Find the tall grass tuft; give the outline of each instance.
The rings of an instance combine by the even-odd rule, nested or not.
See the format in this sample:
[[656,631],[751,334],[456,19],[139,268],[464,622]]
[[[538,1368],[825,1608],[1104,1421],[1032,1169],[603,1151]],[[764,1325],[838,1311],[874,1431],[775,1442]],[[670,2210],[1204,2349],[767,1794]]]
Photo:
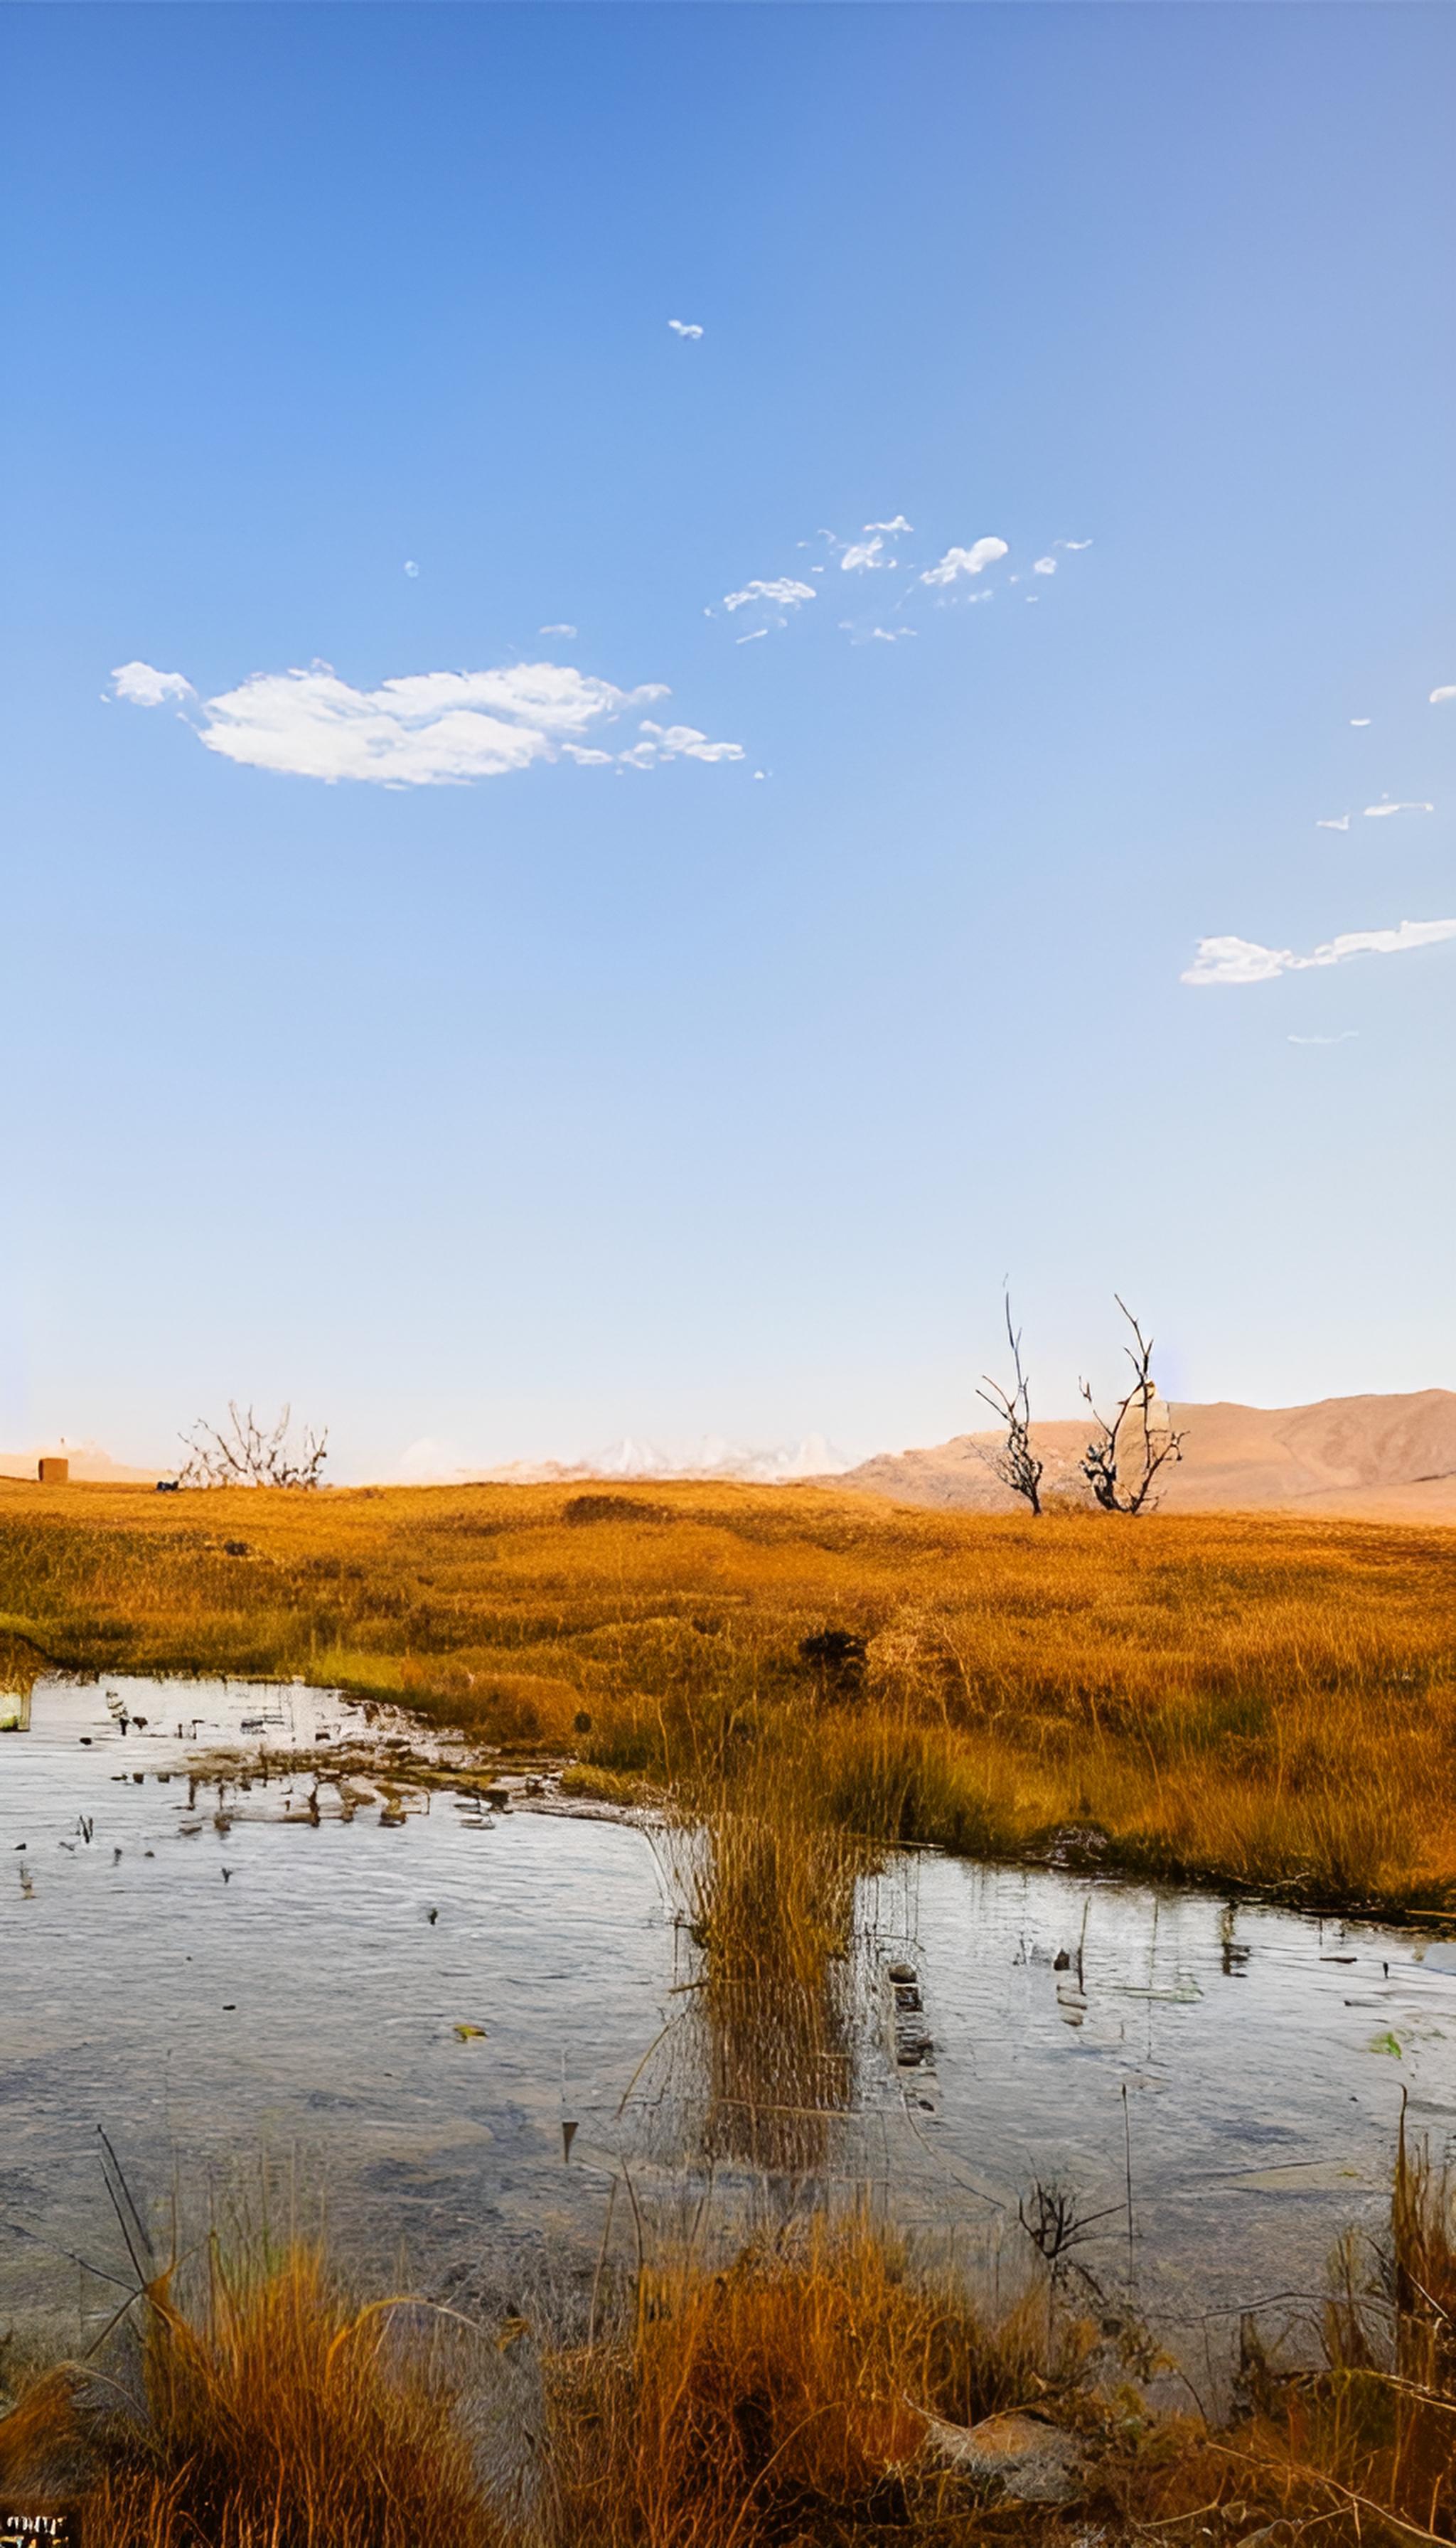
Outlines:
[[50,2373],[0,2426],[0,2481],[14,2490],[82,2478],[86,2537],[100,2548],[415,2548],[429,2540],[459,2548],[497,2548],[503,2534],[487,2504],[458,2414],[459,2391],[414,2320],[401,2332],[392,2302],[354,2310],[331,2284],[317,2253],[297,2246],[269,2270],[229,2272],[212,2248],[205,2298],[196,2314],[179,2307],[166,2275],[147,2290],[138,2351],[129,2382],[101,2381],[80,2367]]
[[900,2248],[861,2221],[833,2228],[819,2219],[790,2238],[747,2249],[719,2273],[688,2256],[639,2276],[627,2324],[603,2342],[556,2356],[548,2375],[561,2548],[759,2548],[762,2542],[931,2535],[918,2516],[922,2480],[917,2467],[931,2414],[961,2424],[1047,2391],[1044,2309],[1024,2308],[993,2331],[956,2293],[913,2278]]

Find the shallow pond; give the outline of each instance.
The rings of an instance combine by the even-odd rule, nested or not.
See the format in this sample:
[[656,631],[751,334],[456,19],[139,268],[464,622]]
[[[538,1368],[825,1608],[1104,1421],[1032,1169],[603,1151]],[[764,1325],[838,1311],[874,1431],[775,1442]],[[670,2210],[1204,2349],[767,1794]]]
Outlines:
[[[476,2297],[507,2291],[515,2273],[592,2257],[622,2156],[659,2192],[692,2174],[694,2120],[693,1970],[667,1856],[649,1831],[548,1809],[486,1810],[449,1792],[361,1780],[344,1793],[282,1761],[268,1785],[195,1783],[188,1766],[224,1744],[287,1752],[414,1728],[327,1692],[112,1679],[37,1684],[29,1732],[0,1736],[0,2325],[41,2323],[74,2341],[76,2315],[103,2310],[104,2289],[57,2250],[119,2272],[123,2262],[97,2160],[98,2125],[153,2208],[173,2186],[245,2196],[261,2149],[288,2167],[305,2218],[322,2202],[339,2246],[363,2265]],[[1188,2364],[1223,2353],[1239,2309],[1284,2292],[1319,2294],[1332,2241],[1348,2225],[1379,2225],[1403,2091],[1438,2161],[1456,2125],[1456,1950],[1441,1941],[1058,1872],[983,1866],[919,1855],[862,1886],[855,1976],[872,2004],[890,1962],[914,1964],[935,2048],[925,2066],[896,2070],[876,2002],[852,2037],[853,2113],[825,2168],[930,2235],[1021,2280],[1030,2250],[1017,2214],[1038,2182],[1068,2194],[1088,2232],[1070,2253],[1111,2294],[1134,2284],[1139,2303]]]

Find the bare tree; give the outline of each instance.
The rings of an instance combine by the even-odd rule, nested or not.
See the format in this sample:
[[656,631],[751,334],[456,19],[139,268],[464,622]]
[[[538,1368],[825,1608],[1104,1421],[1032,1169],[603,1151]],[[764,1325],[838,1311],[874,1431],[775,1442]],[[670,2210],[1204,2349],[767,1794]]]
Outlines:
[[1180,1461],[1186,1432],[1152,1424],[1157,1390],[1151,1376],[1152,1337],[1144,1338],[1138,1321],[1118,1295],[1113,1296],[1131,1328],[1135,1343],[1124,1348],[1134,1372],[1134,1383],[1110,1420],[1097,1413],[1089,1384],[1082,1380],[1079,1389],[1099,1428],[1078,1463],[1096,1503],[1105,1510],[1135,1515],[1157,1504],[1151,1490],[1165,1464]]
[[1031,1448],[1029,1388],[1021,1357],[1021,1331],[1014,1328],[1008,1294],[1004,1298],[1005,1320],[1016,1386],[1010,1390],[986,1375],[976,1394],[996,1415],[1006,1431],[1005,1446],[994,1454],[982,1454],[997,1477],[1014,1493],[1028,1502],[1035,1516],[1042,1512],[1040,1486],[1044,1465]]
[[179,1483],[189,1487],[263,1486],[317,1489],[326,1454],[327,1432],[318,1436],[306,1427],[297,1451],[289,1440],[292,1408],[286,1407],[271,1430],[257,1422],[251,1405],[244,1412],[229,1401],[228,1426],[219,1428],[199,1419],[181,1438],[189,1456],[179,1473]]

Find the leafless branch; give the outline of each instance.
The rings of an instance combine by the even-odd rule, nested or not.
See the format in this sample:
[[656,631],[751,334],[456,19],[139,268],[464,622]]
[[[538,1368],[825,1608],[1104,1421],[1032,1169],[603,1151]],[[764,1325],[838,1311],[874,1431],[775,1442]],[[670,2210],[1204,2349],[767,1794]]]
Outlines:
[[1029,1387],[1021,1357],[1021,1332],[1013,1324],[1008,1292],[1004,1299],[1005,1320],[1015,1384],[1011,1389],[985,1375],[976,1395],[990,1408],[1007,1433],[1004,1446],[993,1454],[982,1454],[997,1477],[1014,1493],[1028,1502],[1035,1516],[1041,1514],[1040,1483],[1045,1465],[1032,1449]]
[[291,1409],[287,1405],[271,1429],[259,1423],[250,1405],[245,1411],[229,1401],[228,1425],[219,1428],[200,1418],[182,1439],[189,1456],[179,1472],[179,1483],[187,1487],[263,1486],[311,1489],[318,1487],[326,1454],[327,1431],[319,1435],[305,1427],[297,1451],[290,1442]]
[[1143,1336],[1139,1323],[1119,1296],[1113,1297],[1132,1330],[1135,1343],[1124,1348],[1134,1372],[1133,1385],[1110,1419],[1099,1414],[1089,1385],[1082,1380],[1079,1390],[1099,1429],[1083,1453],[1079,1465],[1096,1503],[1104,1510],[1135,1515],[1157,1506],[1154,1484],[1165,1465],[1180,1462],[1186,1431],[1152,1423],[1157,1392],[1151,1376],[1152,1338]]

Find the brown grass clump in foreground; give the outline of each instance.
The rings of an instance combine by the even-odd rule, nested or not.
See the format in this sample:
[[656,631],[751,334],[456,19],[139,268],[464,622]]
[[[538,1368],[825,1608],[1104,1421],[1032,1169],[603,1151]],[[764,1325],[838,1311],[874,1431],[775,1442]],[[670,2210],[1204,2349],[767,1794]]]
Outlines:
[[457,2398],[423,2345],[390,2346],[388,2304],[354,2312],[330,2289],[317,2255],[299,2247],[271,2271],[231,2281],[215,2263],[205,2309],[194,2319],[174,2303],[166,2277],[150,2288],[133,2389],[65,2367],[40,2382],[0,2428],[0,2488],[9,2503],[26,2487],[39,2506],[46,2478],[70,2470],[60,2495],[81,2503],[88,2548],[497,2548],[503,2534],[487,2508],[456,2414]]
[[[736,2548],[736,2543],[932,2537],[947,2490],[925,2453],[928,2413],[961,2426],[1006,2408],[1073,2396],[1085,2355],[1081,2329],[1063,2329],[1055,2367],[1045,2356],[1046,2308],[1038,2297],[993,2331],[950,2286],[937,2287],[909,2277],[897,2247],[861,2223],[832,2228],[816,2221],[794,2240],[748,2249],[717,2273],[690,2258],[638,2275],[629,2323],[613,2340],[555,2356],[547,2368],[560,2548]],[[961,2516],[974,2505],[958,2489]]]
[[[1031,1520],[925,1512],[813,1489],[680,1485],[582,1496],[562,1488],[214,1493],[157,1499],[140,1491],[0,1485],[0,1627],[68,1668],[297,1675],[408,1701],[494,1740],[565,1747],[617,1792],[632,1780],[673,1787],[686,1803],[728,1797],[751,1762],[810,1773],[834,1818],[873,1844],[905,1838],[989,1854],[1037,1853],[1069,1827],[1091,1833],[1090,1854],[1138,1872],[1260,1887],[1321,1904],[1456,1909],[1456,1820],[1448,1805],[1456,1713],[1456,1532],[1272,1517],[1058,1514]],[[811,1646],[827,1627],[863,1642],[864,1668],[833,1669]]]
[[[89,2548],[968,2548],[974,2543],[1188,2543],[1268,2548],[1456,2539],[1456,2264],[1450,2185],[1402,2148],[1390,2233],[1371,2274],[1344,2253],[1323,2320],[1323,2367],[1281,2371],[1246,2329],[1240,2402],[1227,2425],[1155,2411],[1128,2376],[1157,2368],[1134,2327],[1115,2333],[1049,2311],[1038,2287],[992,2323],[950,2279],[917,2277],[898,2243],[863,2220],[806,2222],[716,2265],[690,2250],[639,2268],[601,2329],[570,2347],[541,2338],[533,2405],[471,2394],[470,2370],[524,2333],[516,2320],[445,2377],[421,2313],[346,2306],[307,2249],[232,2282],[219,2274],[195,2319],[173,2304],[166,2279],[154,2286],[139,2339],[114,2341],[104,2374],[70,2365],[38,2380],[0,2428],[0,2497],[7,2509],[78,2507]],[[1013,2464],[1004,2482],[962,2466],[966,2427],[1029,2411],[1063,2481],[1060,2500],[1018,2502]],[[531,2458],[536,2482],[492,2502],[471,2439],[498,2469]]]

